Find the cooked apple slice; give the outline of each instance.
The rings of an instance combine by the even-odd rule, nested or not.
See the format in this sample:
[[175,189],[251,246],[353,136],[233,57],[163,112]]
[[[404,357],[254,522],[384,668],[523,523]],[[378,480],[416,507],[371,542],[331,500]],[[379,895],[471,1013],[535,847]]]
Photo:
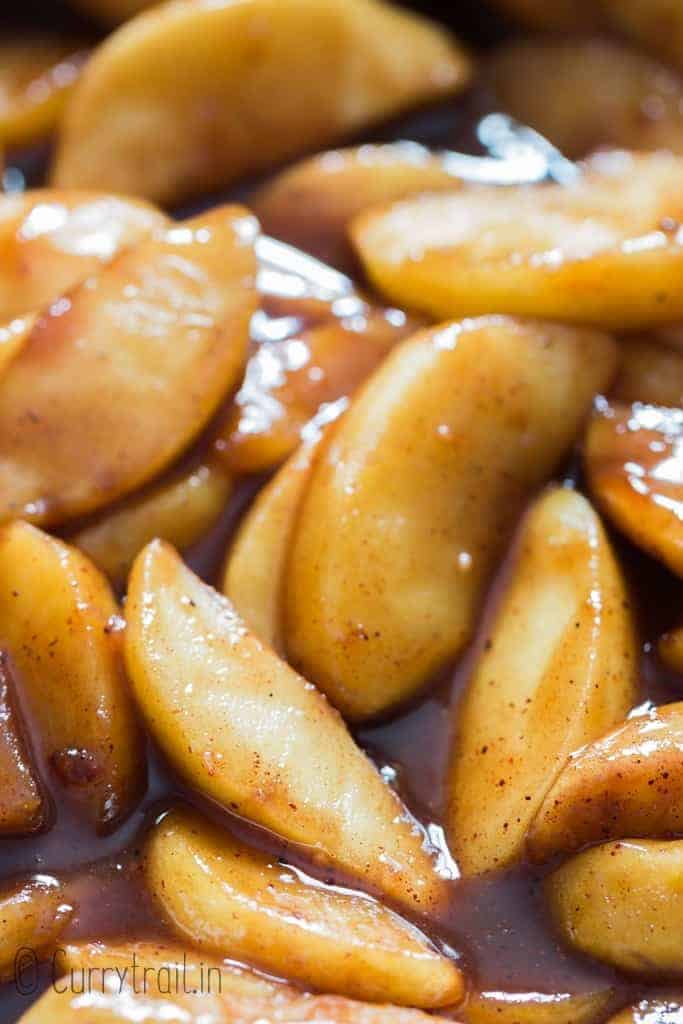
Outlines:
[[45,306],[79,282],[100,269],[122,249],[130,246],[164,225],[166,219],[162,213],[144,202],[99,193],[40,189],[17,195],[0,196],[0,319],[7,321]]
[[26,835],[41,829],[47,823],[48,807],[41,791],[40,781],[33,765],[16,701],[11,685],[10,672],[6,654],[0,651],[0,777],[3,786],[0,795],[0,835]]
[[306,682],[249,632],[228,601],[193,575],[169,546],[154,541],[138,556],[132,572],[127,601],[126,655],[135,693],[151,731],[176,770],[191,785],[230,810],[270,830],[286,840],[306,846],[306,852],[321,864],[333,866],[358,879],[365,886],[419,912],[441,902],[445,891],[414,821],[348,733],[342,720],[310,682]]
[[683,353],[657,341],[653,336],[647,335],[621,339],[620,345],[621,357],[619,374],[610,392],[611,397],[620,401],[648,403],[670,407],[683,408]]
[[411,198],[362,215],[353,222],[352,237],[372,282],[391,300],[441,319],[497,312],[585,323],[620,329],[646,327],[683,318],[683,293],[677,284],[683,268],[683,198],[680,191],[683,159],[669,154],[602,153],[584,165],[579,179],[570,185],[543,185],[508,188],[469,186],[455,192]]
[[659,977],[683,973],[683,950],[680,939],[683,916],[683,841],[631,840],[607,843],[590,849],[569,860],[548,878],[545,884],[546,896],[555,924],[565,941],[579,951],[621,969],[644,976]]
[[679,626],[665,634],[659,639],[658,650],[659,656],[666,666],[675,672],[683,674],[683,626]]
[[31,334],[35,326],[37,314],[14,318],[6,326],[0,327],[0,378],[4,371],[21,349]]
[[544,37],[514,40],[496,50],[485,65],[485,78],[492,91],[495,105],[550,139],[568,158],[582,157],[600,147],[613,146],[646,151],[663,149],[683,153],[683,122],[681,115],[683,84],[675,72],[624,43],[599,37],[570,38]]
[[547,794],[529,831],[527,848],[534,861],[547,860],[560,853],[569,854],[590,844],[628,837],[664,837],[683,832],[683,781],[680,777],[680,766],[683,755],[683,703],[672,703],[658,708],[628,721],[598,741],[588,745],[572,756]]
[[3,373],[0,391],[0,520],[18,516],[50,525],[108,504],[160,473],[199,432],[236,381],[246,358],[250,318],[256,306],[254,240],[257,229],[255,220],[240,207],[222,207],[194,220],[171,227],[125,253],[52,306],[37,321],[31,335]]
[[0,890],[0,919],[2,926],[0,933],[0,980],[4,982],[13,981],[17,984],[21,984],[23,969],[31,974],[35,969],[36,962],[49,956],[73,914],[73,908],[66,903],[63,887],[56,879],[46,875],[38,875],[8,889]]
[[577,434],[594,392],[608,384],[616,361],[613,341],[601,333],[494,317],[447,325],[420,333],[397,348],[361,389],[318,463],[301,506],[285,580],[284,608],[287,651],[305,677],[314,680],[348,719],[361,720],[388,711],[415,694],[449,660],[455,658],[469,640],[487,582],[529,494],[551,474]]
[[61,187],[97,187],[146,197],[167,203],[226,185],[238,178],[343,137],[378,119],[457,90],[469,77],[469,64],[459,46],[444,31],[423,18],[376,0],[225,0],[198,0],[191,4],[175,4],[154,9],[123,27],[98,49],[81,78],[64,121],[52,180]]
[[607,516],[636,544],[661,561],[679,576],[683,576],[683,410],[643,404],[625,405],[601,400],[596,407],[587,434],[585,445],[585,467],[591,492]]
[[0,645],[6,649],[41,745],[41,751],[69,795],[84,806],[86,814],[99,831],[110,831],[131,809],[141,792],[145,774],[144,745],[130,698],[123,665],[121,639],[122,620],[106,581],[83,554],[24,522],[15,522],[0,529]]
[[683,991],[662,990],[658,992],[649,994],[633,1005],[625,1008],[610,1018],[608,1024],[642,1024],[646,1021],[654,1022],[677,1021],[683,1014]]
[[359,147],[326,152],[303,161],[284,171],[252,198],[251,205],[267,233],[285,241],[348,273],[357,270],[357,260],[347,237],[347,228],[356,215],[370,207],[420,193],[458,188],[459,180],[448,160],[413,142],[397,142],[380,145],[364,145]]
[[522,859],[526,831],[571,752],[600,736],[625,717],[637,697],[638,661],[634,627],[625,585],[598,516],[582,495],[562,487],[547,492],[533,505],[521,527],[503,591],[492,622],[485,625],[482,647],[457,714],[457,728],[448,780],[448,822],[451,845],[463,874],[470,875],[501,868]]
[[70,536],[69,540],[89,556],[117,588],[123,586],[136,555],[150,541],[158,537],[167,541],[182,550],[194,544],[206,534],[224,511],[233,487],[229,474],[214,460],[206,460],[174,474],[140,493],[130,496],[114,509],[106,510],[93,522]]
[[470,993],[465,1006],[459,1013],[467,1024],[593,1024],[604,1019],[605,1012],[614,998],[614,988],[605,988],[578,994],[565,992],[556,993],[488,991]]
[[273,857],[255,851],[193,814],[177,810],[164,818],[154,829],[144,854],[147,885],[173,931],[199,949],[253,963],[276,976],[284,976],[318,990],[366,1000],[432,1008],[458,1003],[464,994],[462,976],[456,965],[437,952],[434,946],[412,926],[374,900],[353,892],[317,886]]
[[243,521],[229,552],[222,583],[222,590],[257,637],[279,652],[283,650],[281,594],[284,575],[299,507],[309,481],[320,442],[319,437],[304,442],[259,494]]
[[80,74],[88,53],[82,41],[48,36],[28,36],[4,38],[0,46],[0,144],[7,146],[29,145],[42,141],[55,131],[65,108],[67,100]]

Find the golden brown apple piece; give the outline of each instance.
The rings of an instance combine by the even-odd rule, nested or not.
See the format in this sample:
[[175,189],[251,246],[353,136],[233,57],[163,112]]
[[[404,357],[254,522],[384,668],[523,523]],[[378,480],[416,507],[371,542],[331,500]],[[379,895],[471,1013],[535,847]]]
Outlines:
[[492,92],[494,105],[537,130],[552,142],[568,157],[580,158],[600,147],[610,146],[646,150],[664,149],[683,153],[683,83],[677,73],[624,43],[600,37],[567,38],[542,37],[513,40],[495,51],[485,65],[485,80]]
[[343,137],[379,119],[458,90],[468,80],[470,64],[455,40],[426,19],[378,0],[199,0],[156,7],[114,33],[89,62],[65,116],[52,180],[61,187],[97,187],[151,198],[166,203],[227,185],[241,177]]
[[448,779],[448,822],[451,845],[463,875],[473,875],[507,866],[523,858],[525,833],[571,752],[601,735],[625,717],[637,697],[638,652],[625,584],[597,514],[586,499],[575,491],[556,487],[536,500],[521,526],[493,619],[482,632],[482,645],[462,700],[456,708],[457,724]]
[[683,703],[672,703],[652,710],[642,716],[634,717],[596,742],[590,743],[571,757],[546,795],[529,831],[527,845],[528,853],[534,861],[549,860],[557,854],[570,854],[588,845],[613,839],[643,837],[664,837],[683,832],[683,781],[680,770],[683,754]]
[[678,575],[683,575],[683,410],[643,404],[628,405],[601,401],[597,405],[588,429],[585,444],[585,468],[590,488],[596,500],[608,518],[636,544],[661,561]]
[[260,492],[244,518],[228,553],[221,589],[256,636],[279,653],[283,653],[284,645],[282,633],[282,584],[301,501],[310,480],[313,465],[322,440],[318,437],[304,442]]
[[57,128],[69,97],[89,55],[84,43],[73,39],[36,35],[4,38],[0,44],[0,144],[5,147],[31,145],[47,139]]
[[16,195],[0,195],[0,320],[7,321],[46,306],[80,281],[98,271],[122,249],[129,247],[163,226],[166,220],[163,214],[148,203],[101,193],[39,189]]
[[434,1008],[459,1003],[465,989],[459,968],[439,952],[418,930],[370,897],[317,885],[271,856],[253,850],[192,812],[175,811],[166,816],[154,829],[146,847],[145,870],[148,887],[174,933],[201,950],[250,962],[276,976],[284,976],[314,989],[370,1001]]
[[[48,958],[73,914],[73,908],[66,902],[63,886],[53,877],[42,874],[0,891],[0,981],[5,982],[13,981],[18,985],[31,980],[37,961]],[[22,978],[22,970],[26,970],[29,978]]]
[[468,1024],[593,1024],[604,1019],[605,1012],[614,998],[614,989],[607,987],[583,993],[563,992],[552,994],[533,992],[481,991],[470,992],[465,1005],[457,1014]]
[[250,319],[256,305],[254,243],[257,222],[241,207],[220,207],[203,216],[169,228],[128,251],[52,305],[37,319],[34,329],[3,374],[0,389],[0,520],[16,517],[52,524],[95,510],[127,494],[155,476],[177,457],[202,428],[240,375],[246,356]]
[[43,795],[39,778],[35,769],[18,708],[6,652],[0,651],[0,776],[2,783],[0,794],[0,835],[26,835],[41,829],[48,822],[49,807]]
[[683,974],[683,950],[680,939],[683,916],[683,841],[623,840],[594,847],[570,859],[546,880],[545,889],[551,914],[560,934],[566,943],[584,954],[596,958],[622,970],[653,978]]
[[416,694],[444,664],[457,656],[470,638],[485,587],[529,494],[550,476],[575,438],[595,392],[607,386],[615,365],[615,343],[602,333],[494,317],[451,324],[424,331],[399,346],[360,390],[318,462],[301,505],[285,579],[283,603],[287,652],[302,674],[315,681],[347,718],[361,720],[384,713]]
[[491,312],[548,318],[626,330],[683,320],[683,293],[677,284],[683,268],[683,197],[680,189],[683,159],[666,153],[639,154],[601,152],[583,165],[576,182],[511,188],[468,186],[454,192],[411,198],[361,215],[352,223],[352,237],[371,281],[384,295],[410,309],[421,310],[438,318],[471,316]]
[[675,1021],[679,1019],[683,1013],[683,991],[662,990],[649,994],[633,1005],[625,1008],[610,1018],[608,1024],[642,1024],[646,1021],[656,1022]]
[[659,641],[658,648],[659,657],[669,669],[678,673],[683,674],[683,626],[678,626],[662,636]]
[[0,646],[7,652],[40,746],[40,752],[72,799],[82,805],[89,820],[102,833],[110,830],[131,811],[145,784],[144,744],[129,694],[122,658],[122,619],[106,581],[87,558],[72,547],[19,520],[0,529]]
[[357,271],[357,259],[350,245],[347,229],[354,217],[367,208],[416,194],[458,188],[459,180],[448,160],[416,143],[406,141],[379,145],[369,145],[326,152],[305,160],[282,172],[249,201],[265,232],[298,247],[346,273]]
[[228,601],[193,575],[168,545],[154,541],[138,556],[130,580],[127,603],[126,657],[135,694],[151,732],[177,772],[191,786],[237,814],[268,829],[285,840],[305,846],[308,857],[358,879],[361,885],[419,913],[440,903],[445,891],[414,821],[349,734],[343,722],[319,692],[251,634]]
[[0,328],[0,379],[5,369],[22,349],[34,329],[38,314],[30,314],[25,316],[15,318]]
[[625,402],[638,402],[670,407],[683,408],[683,353],[659,341],[654,333],[646,335],[620,339],[621,362],[618,375],[610,392],[610,398]]
[[146,544],[158,537],[183,550],[200,540],[218,520],[228,503],[233,487],[232,478],[222,465],[211,459],[198,462],[129,497],[112,509],[105,510],[95,520],[69,536],[69,540],[91,558],[117,588],[124,585],[135,557]]

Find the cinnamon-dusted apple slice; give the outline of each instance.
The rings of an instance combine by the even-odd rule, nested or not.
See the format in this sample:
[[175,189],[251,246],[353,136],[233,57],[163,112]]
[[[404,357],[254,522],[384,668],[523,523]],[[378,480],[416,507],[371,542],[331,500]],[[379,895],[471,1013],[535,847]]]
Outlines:
[[637,648],[625,585],[598,516],[584,497],[568,488],[551,489],[534,503],[520,529],[505,586],[462,701],[456,710],[457,726],[448,781],[448,825],[451,844],[463,874],[472,875],[507,866],[523,858],[526,831],[570,753],[622,721],[637,697]]
[[6,653],[0,650],[0,776],[2,783],[0,794],[0,835],[26,835],[41,829],[47,823],[49,811],[25,736],[24,724],[21,720]]
[[136,556],[145,545],[157,537],[165,540],[182,550],[197,542],[210,530],[226,507],[233,488],[232,480],[226,469],[215,460],[208,459],[195,464],[128,498],[111,510],[106,510],[94,521],[70,536],[69,540],[89,556],[117,588],[123,586]]
[[313,685],[302,678],[249,631],[228,600],[203,583],[185,567],[170,546],[154,541],[138,556],[132,572],[127,599],[126,657],[135,694],[150,730],[175,769],[193,787],[238,814],[305,848],[309,856],[359,879],[360,884],[420,913],[440,903],[445,892],[415,822],[347,731],[342,720]]
[[654,334],[624,338],[620,342],[621,359],[619,373],[610,393],[611,398],[624,402],[638,402],[677,408],[683,408],[683,353],[659,342]]
[[683,318],[683,293],[677,284],[683,267],[683,200],[680,189],[683,158],[664,153],[642,155],[619,153],[600,153],[583,165],[574,183],[501,188],[469,186],[455,192],[411,198],[359,216],[352,225],[352,237],[373,284],[394,302],[442,318],[478,315],[492,311],[623,329],[646,327]]
[[0,391],[0,520],[16,517],[52,524],[96,509],[132,491],[162,471],[199,432],[236,381],[246,358],[250,318],[256,306],[254,241],[258,227],[242,207],[222,207],[193,220],[170,227],[128,251],[51,306],[37,320],[33,331],[2,376]]
[[487,60],[484,71],[485,82],[492,90],[495,105],[541,133],[570,158],[581,158],[599,147],[614,146],[645,151],[662,149],[683,153],[683,118],[681,114],[683,83],[676,72],[632,47],[617,40],[600,37],[563,38],[559,36],[517,39],[503,45]]
[[110,831],[132,808],[143,788],[145,775],[144,744],[131,701],[123,664],[121,631],[123,623],[107,583],[90,561],[75,549],[29,525],[18,521],[0,528],[0,646],[6,650],[40,744],[40,753],[59,779],[69,796],[82,805],[89,820],[101,832]]
[[5,982],[14,981],[19,985],[27,980],[22,974],[22,970],[34,973],[36,962],[48,958],[73,914],[73,908],[66,902],[63,886],[53,877],[42,874],[0,891],[0,981]]
[[222,582],[222,590],[257,637],[279,652],[283,649],[281,600],[283,579],[299,508],[322,440],[318,437],[304,442],[259,494],[242,522],[228,555]]
[[584,451],[586,472],[590,488],[596,500],[608,518],[636,544],[661,561],[679,576],[683,576],[683,410],[638,403],[631,405],[601,401],[597,405],[587,432]]
[[415,143],[405,141],[378,145],[369,145],[326,152],[305,160],[282,172],[251,199],[251,204],[265,232],[287,242],[348,273],[357,270],[357,260],[348,240],[347,229],[354,217],[367,208],[416,194],[457,188],[460,180],[447,159]]
[[145,861],[146,880],[152,894],[173,931],[199,949],[253,963],[275,976],[285,976],[315,989],[366,1000],[432,1008],[458,1003],[463,996],[463,981],[458,967],[439,952],[419,931],[375,900],[348,890],[321,887],[273,857],[251,849],[197,815],[174,810],[154,828],[146,848]]
[[32,145],[48,138],[57,128],[70,94],[80,74],[88,53],[84,41],[43,35],[7,37],[0,44],[0,144],[4,146]]
[[469,78],[469,63],[457,43],[440,28],[421,17],[378,0],[199,0],[156,7],[122,27],[97,50],[84,72],[64,120],[52,181],[61,187],[99,187],[169,202],[224,186],[241,177],[343,137],[376,120],[457,90]]
[[470,638],[485,586],[530,492],[550,476],[579,430],[594,393],[607,385],[615,365],[615,346],[610,338],[597,332],[491,317],[430,329],[401,344],[366,383],[345,415],[315,469],[301,506],[286,574],[284,596],[285,634],[288,654],[306,677],[315,680],[347,718],[361,720],[387,711],[414,695],[448,660],[456,657]]
[[91,274],[101,269],[103,263],[112,259],[121,249],[131,246],[164,225],[166,217],[149,204],[104,193],[37,189],[14,195],[0,196],[0,319],[7,321],[45,306]]
[[529,831],[526,848],[534,861],[544,861],[560,853],[570,854],[587,845],[627,837],[664,837],[683,832],[683,781],[680,768],[683,761],[683,703],[672,703],[658,708],[628,721],[596,742],[589,744],[572,756],[545,797]]
[[515,991],[492,991],[470,992],[465,1005],[457,1014],[468,1024],[593,1024],[604,1019],[604,1015],[615,995],[615,989],[607,986],[584,992],[564,992],[550,993]]
[[683,841],[623,840],[594,847],[567,861],[546,880],[545,889],[548,905],[557,929],[567,944],[583,953],[623,970],[650,977],[683,976],[683,950],[680,939],[683,916]]

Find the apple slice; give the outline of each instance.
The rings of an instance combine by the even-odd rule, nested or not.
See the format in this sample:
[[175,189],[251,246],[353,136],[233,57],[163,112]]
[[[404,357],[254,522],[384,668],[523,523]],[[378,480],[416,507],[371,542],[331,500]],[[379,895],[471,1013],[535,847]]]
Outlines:
[[414,927],[371,898],[345,890],[320,886],[268,855],[253,850],[194,814],[176,810],[168,815],[154,828],[146,848],[145,868],[148,887],[173,931],[199,949],[253,963],[272,974],[289,978],[314,989],[370,1001],[434,1008],[459,1003],[464,991],[462,976],[456,965],[447,959]]
[[3,784],[0,794],[0,835],[26,835],[39,830],[47,824],[49,809],[42,793],[41,787],[26,740],[13,688],[6,654],[0,652],[0,774]]
[[597,405],[587,432],[584,452],[586,473],[593,496],[609,519],[636,544],[661,561],[679,576],[683,576],[683,410],[636,403],[632,406],[601,400]]
[[461,1014],[466,1024],[596,1024],[604,1019],[605,1013],[614,999],[615,988],[605,987],[582,993],[566,992],[550,993],[507,991],[493,991],[471,992]]
[[672,703],[658,708],[628,721],[599,740],[586,746],[571,757],[543,801],[529,831],[527,849],[533,861],[549,860],[557,854],[570,854],[588,845],[613,839],[642,837],[663,838],[683,831],[683,780],[679,771],[683,753],[683,703]]
[[84,555],[58,540],[25,523],[17,521],[0,529],[0,645],[7,651],[27,713],[37,735],[44,761],[54,770],[69,797],[83,806],[86,816],[100,832],[110,831],[128,814],[140,796],[145,777],[144,744],[131,701],[123,665],[121,641],[123,622],[106,581]]
[[36,963],[49,957],[73,914],[73,908],[66,903],[63,886],[53,877],[41,874],[0,892],[0,920],[2,924],[0,935],[0,982],[14,981],[18,991],[22,992],[20,985],[35,981]]
[[683,408],[683,353],[658,342],[654,334],[624,338],[620,342],[621,359],[619,374],[610,392],[610,397],[621,402],[639,402],[670,407]]
[[683,675],[683,626],[679,626],[665,634],[660,638],[658,646],[658,653],[660,658],[669,669]]
[[256,306],[254,240],[258,229],[255,220],[241,207],[222,207],[194,220],[173,226],[125,253],[52,306],[36,321],[35,327],[2,376],[0,388],[0,520],[16,517],[52,524],[92,511],[121,497],[161,472],[197,435],[238,378],[246,357],[250,318]]
[[122,249],[129,247],[165,225],[166,217],[152,206],[141,201],[113,196],[103,193],[38,189],[15,195],[0,196],[0,320],[10,320],[45,306],[82,280],[101,269],[103,263],[109,261]]
[[655,1022],[660,1021],[675,1021],[680,1018],[683,1013],[683,989],[661,991],[646,996],[633,1005],[623,1009],[609,1019],[608,1024],[641,1024],[645,1021]]
[[625,585],[599,518],[586,500],[576,492],[557,487],[536,500],[520,528],[504,588],[491,623],[486,623],[481,638],[484,642],[457,713],[457,726],[448,781],[448,823],[451,844],[463,875],[471,875],[505,867],[523,858],[525,834],[571,752],[600,736],[625,717],[637,697],[638,663],[634,626]]
[[127,604],[126,655],[135,695],[153,736],[185,782],[233,812],[268,829],[289,842],[303,845],[317,863],[335,868],[359,880],[363,887],[383,894],[415,912],[428,911],[444,898],[444,882],[437,876],[419,829],[321,694],[251,634],[228,601],[193,575],[169,546],[154,541],[138,556],[131,576]]
[[574,183],[505,188],[469,186],[452,193],[415,197],[361,215],[353,223],[352,236],[371,281],[385,296],[409,309],[421,310],[437,318],[472,316],[493,311],[622,329],[642,328],[683,319],[683,293],[677,284],[683,269],[683,197],[680,189],[683,159],[666,153],[641,154],[600,153],[587,162]]
[[458,90],[469,78],[469,62],[455,41],[428,20],[376,0],[198,0],[158,7],[133,20],[109,38],[90,61],[69,106],[60,139],[52,181],[61,187],[97,187],[146,197],[167,203],[223,186],[252,173],[348,135],[377,120]]
[[579,951],[624,971],[633,972],[643,977],[659,978],[683,974],[683,950],[680,939],[683,916],[683,841],[630,840],[607,843],[590,849],[571,859],[552,874],[545,882],[546,897],[556,927],[566,943]]
[[5,369],[9,366],[14,358],[21,350],[33,331],[37,318],[37,314],[14,318],[6,326],[0,327],[0,379]]
[[115,587],[123,587],[135,557],[147,543],[158,537],[167,541],[182,550],[196,543],[210,530],[226,507],[233,487],[229,473],[215,460],[205,460],[180,471],[139,493],[134,494],[112,509],[105,510],[98,518],[69,537],[70,542],[82,550],[109,578]]
[[529,495],[551,475],[577,435],[594,393],[609,384],[617,357],[613,340],[597,332],[490,317],[430,329],[399,345],[361,389],[317,464],[301,506],[286,574],[284,596],[285,633],[288,655],[306,678],[314,680],[346,718],[362,720],[390,711],[414,695],[468,643],[490,577]]
[[326,152],[305,160],[282,172],[251,199],[251,204],[265,232],[298,247],[346,273],[357,271],[357,260],[348,240],[347,229],[354,217],[370,207],[420,193],[458,188],[459,180],[447,159],[415,143],[405,141],[380,145],[364,145],[359,147]]

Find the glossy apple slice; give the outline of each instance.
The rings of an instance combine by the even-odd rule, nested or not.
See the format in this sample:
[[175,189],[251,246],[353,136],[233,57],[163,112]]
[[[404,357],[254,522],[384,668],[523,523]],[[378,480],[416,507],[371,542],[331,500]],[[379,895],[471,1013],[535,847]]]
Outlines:
[[683,159],[664,153],[641,155],[620,152],[598,154],[583,166],[581,175],[572,184],[525,186],[514,188],[467,186],[455,192],[412,198],[360,215],[351,227],[353,240],[372,283],[392,301],[441,319],[495,312],[589,324],[618,329],[642,328],[683,319],[683,294],[677,284],[683,268],[683,200],[680,189]]
[[526,831],[571,752],[600,736],[624,718],[636,700],[638,663],[634,626],[625,585],[598,517],[586,499],[576,492],[557,487],[536,501],[522,524],[493,621],[485,625],[485,639],[461,703],[456,708],[457,726],[448,781],[448,822],[451,845],[463,874],[470,875],[502,868],[523,858]]
[[268,829],[292,843],[301,844],[316,862],[338,869],[417,913],[440,903],[444,893],[416,824],[348,733],[341,718],[319,692],[251,634],[228,600],[196,578],[168,545],[154,541],[136,559],[127,596],[126,660],[137,699],[151,732],[176,770],[190,785],[232,811]]
[[584,453],[586,474],[593,496],[609,519],[636,544],[661,561],[679,576],[683,576],[683,410],[637,403],[633,406],[601,400],[596,407],[587,432]]
[[466,1005],[460,1013],[466,1024],[593,1024],[604,1019],[605,1012],[614,999],[615,989],[606,986],[591,991],[578,993],[561,991],[556,993],[493,990],[493,991],[470,992]]
[[321,886],[270,856],[253,850],[195,814],[177,810],[164,818],[154,829],[146,847],[145,868],[148,887],[174,932],[200,949],[252,963],[276,976],[284,976],[314,989],[370,1001],[434,1008],[460,1002],[464,989],[460,969],[445,957],[414,927],[371,898],[345,890]]
[[669,989],[646,995],[635,1004],[623,1009],[609,1019],[609,1024],[640,1024],[644,1021],[676,1021],[683,1013],[683,990],[673,990]]
[[45,306],[88,276],[98,271],[121,250],[134,244],[164,225],[166,218],[150,204],[103,193],[38,189],[15,195],[0,196],[0,319],[7,321]]
[[359,720],[385,713],[416,694],[444,664],[458,656],[469,639],[491,574],[530,493],[550,476],[577,435],[594,393],[608,384],[617,358],[612,339],[600,333],[493,317],[442,326],[420,333],[398,347],[360,390],[318,463],[301,506],[286,574],[284,594],[285,633],[288,655],[307,678],[314,680],[348,719]]
[[36,963],[48,958],[73,914],[73,908],[66,902],[63,886],[53,877],[42,874],[0,891],[0,919],[2,923],[0,934],[0,980],[4,982],[14,981],[22,993],[21,983],[28,984],[35,979]]
[[381,118],[457,90],[469,77],[469,63],[454,40],[428,20],[375,0],[245,0],[200,0],[155,8],[123,27],[98,49],[79,83],[63,125],[52,181],[62,187],[102,187],[168,203],[226,185],[239,178],[345,136]]
[[101,833],[113,829],[130,811],[141,794],[145,777],[144,745],[130,698],[123,665],[121,641],[122,620],[106,581],[84,555],[58,540],[25,523],[17,521],[0,529],[0,645],[6,650],[45,760],[56,774],[69,797],[83,806],[86,816]]
[[0,390],[0,520],[17,517],[53,524],[107,505],[160,473],[202,429],[226,393],[236,383],[246,357],[250,318],[256,306],[254,241],[258,225],[241,207],[221,207],[202,217],[169,228],[118,257],[103,270],[51,305],[37,320],[32,333],[3,374]]
[[6,654],[0,651],[0,776],[3,785],[0,791],[0,835],[26,835],[41,829],[47,822],[49,812],[26,738],[17,703]]

